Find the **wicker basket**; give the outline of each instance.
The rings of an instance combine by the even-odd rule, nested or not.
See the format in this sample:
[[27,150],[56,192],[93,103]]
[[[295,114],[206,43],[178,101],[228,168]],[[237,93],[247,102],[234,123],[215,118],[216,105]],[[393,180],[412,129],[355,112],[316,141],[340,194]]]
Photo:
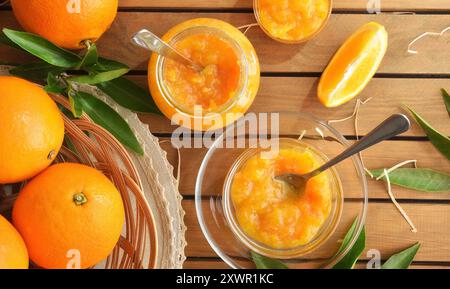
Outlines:
[[[105,262],[97,267],[121,269],[144,269],[144,264],[148,264],[148,268],[155,268],[156,264],[157,242],[153,214],[143,192],[141,181],[128,153],[124,148],[111,134],[101,127],[93,123],[87,116],[83,115],[80,119],[72,120],[63,115],[65,126],[66,140],[70,139],[71,144],[76,150],[76,154],[66,146],[62,147],[56,162],[72,162],[81,163],[95,168],[101,171],[114,182],[122,196],[125,210],[125,227],[117,245]],[[17,194],[17,190],[25,184],[14,185],[14,192],[9,193],[8,204],[4,204],[4,209],[9,210],[12,205]],[[56,95],[51,97],[59,104],[70,110],[70,105],[66,99]]]
[[[140,142],[145,144],[146,156],[140,157],[128,152],[110,133],[93,122],[85,114],[79,119],[70,119],[64,116],[66,135],[76,152],[75,153],[65,145],[61,149],[56,162],[72,162],[81,163],[95,168],[101,171],[112,180],[121,193],[125,209],[125,226],[118,243],[108,258],[96,267],[109,269],[180,268],[185,259],[184,250],[186,243],[184,237],[186,228],[183,222],[184,212],[181,207],[181,198],[176,187],[177,183],[172,174],[173,169],[167,161],[165,152],[160,148],[156,138],[151,135],[147,127],[140,122],[135,114],[116,106],[104,95],[97,91],[88,91],[108,103],[126,119],[137,135]],[[9,216],[11,208],[18,193],[24,183],[0,187],[0,213]],[[60,105],[70,110],[70,105],[66,98],[56,95],[51,97]]]

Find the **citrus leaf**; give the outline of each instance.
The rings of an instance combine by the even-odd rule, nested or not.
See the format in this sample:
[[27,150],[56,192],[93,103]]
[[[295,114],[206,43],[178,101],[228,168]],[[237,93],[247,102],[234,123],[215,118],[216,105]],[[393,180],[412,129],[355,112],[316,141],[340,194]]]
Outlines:
[[51,72],[49,72],[47,76],[47,85],[50,86],[54,87],[56,86],[60,86],[59,79],[58,81],[57,75]]
[[251,254],[252,259],[258,269],[288,269],[288,268],[285,264],[278,260],[273,259],[263,256],[252,251]]
[[420,243],[417,243],[411,247],[392,256],[381,266],[381,269],[406,269],[409,267],[418,251],[420,247]]
[[95,71],[99,72],[103,72],[108,71],[122,69],[128,69],[130,68],[126,65],[122,63],[112,60],[100,57],[99,56],[97,64],[93,67]]
[[4,27],[3,33],[13,42],[19,46],[24,50],[48,63],[59,67],[70,68],[78,67],[81,61],[81,59],[78,55],[66,50],[59,47],[45,39],[37,35],[25,32],[17,31],[5,28]]
[[117,70],[108,71],[104,72],[96,73],[89,75],[84,75],[71,77],[67,79],[67,81],[93,85],[112,80],[117,78],[125,74],[130,70],[128,69],[119,69]]
[[[419,191],[430,192],[444,192],[450,190],[450,175],[440,172],[429,169],[415,168],[399,168],[389,173],[389,177],[391,184],[393,184],[407,188]],[[375,170],[370,171],[375,178],[377,178],[383,174],[384,170],[382,169]],[[381,179],[386,180],[386,178],[384,177]]]
[[95,44],[90,44],[88,49],[81,62],[79,66],[81,68],[86,68],[88,69],[94,66],[98,63],[98,59],[99,57],[97,48]]
[[83,111],[95,122],[107,130],[119,140],[123,144],[137,153],[143,156],[143,150],[133,132],[126,121],[114,110],[104,102],[93,96],[87,93],[76,91],[76,101],[80,103]]
[[[350,250],[338,263],[333,266],[333,269],[352,269],[365,248],[365,228],[364,226],[361,232],[353,246]],[[340,254],[349,244],[354,234],[357,227],[357,218],[355,220],[347,233],[344,238],[341,246],[338,251],[336,255]]]
[[13,42],[1,31],[0,32],[0,43],[2,43],[9,46],[17,49],[22,50],[22,48]]
[[342,243],[339,249],[335,255],[336,256],[340,254],[348,245],[351,240],[356,228],[358,219],[356,218],[352,224],[350,228],[344,237],[344,238],[342,241]]
[[47,93],[56,94],[63,94],[66,90],[65,88],[55,87],[50,86],[46,85],[44,88],[44,89]]
[[69,135],[66,134],[64,137],[64,146],[65,146],[73,153],[78,156],[79,156],[79,154],[72,140]]
[[66,85],[60,81],[57,77],[57,74],[53,73],[54,72],[49,72],[47,78],[47,84],[44,88],[46,92],[51,93],[58,94],[62,94],[66,93],[67,89]]
[[113,99],[120,105],[133,111],[139,112],[161,114],[153,100],[146,90],[137,85],[133,82],[124,77],[120,77],[111,81],[98,84],[96,86]]
[[417,122],[422,128],[424,130],[430,141],[449,161],[450,159],[450,139],[446,136],[445,136],[436,130],[418,114],[412,109],[408,108],[412,115],[413,115]]
[[71,108],[72,113],[75,118],[79,118],[81,117],[83,112],[82,103],[81,104],[79,93],[75,92],[77,91],[70,90],[69,91],[68,96],[69,94],[69,100]]
[[72,120],[74,119],[73,113],[65,107],[62,105],[57,103],[57,105],[60,111],[67,117]]
[[443,96],[447,111],[450,117],[450,96],[446,90],[442,88],[441,90],[442,94],[442,96]]
[[16,76],[35,82],[42,83],[47,77],[50,72],[58,74],[64,71],[63,68],[52,65],[45,62],[33,62],[31,63],[17,66],[9,70],[9,73]]

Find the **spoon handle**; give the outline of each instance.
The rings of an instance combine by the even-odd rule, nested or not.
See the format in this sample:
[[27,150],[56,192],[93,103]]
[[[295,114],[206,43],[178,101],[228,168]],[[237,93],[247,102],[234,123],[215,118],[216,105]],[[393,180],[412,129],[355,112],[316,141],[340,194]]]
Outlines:
[[203,67],[193,62],[181,54],[167,43],[162,40],[157,36],[151,32],[145,29],[142,29],[134,35],[132,39],[133,43],[139,46],[152,51],[167,58],[169,58],[193,69],[198,72],[202,71]]
[[371,146],[407,131],[410,127],[410,121],[405,115],[401,114],[395,114],[391,116],[360,140],[351,146],[342,153],[319,168],[313,172],[315,175],[326,170],[331,167],[355,154],[360,152]]

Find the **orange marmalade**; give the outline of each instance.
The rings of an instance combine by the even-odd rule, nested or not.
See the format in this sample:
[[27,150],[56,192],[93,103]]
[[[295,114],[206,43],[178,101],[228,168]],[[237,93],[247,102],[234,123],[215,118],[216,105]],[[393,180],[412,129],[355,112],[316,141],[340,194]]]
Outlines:
[[268,35],[277,40],[289,43],[296,43],[305,41],[320,31],[325,25],[331,13],[331,0],[255,0],[255,13],[259,23],[262,28]]
[[235,173],[231,185],[231,201],[233,205],[235,218],[244,234],[253,240],[275,249],[292,249],[309,243],[320,234],[319,233],[328,219],[333,206],[333,194],[336,193],[332,173],[327,171],[309,180],[303,193],[297,192],[288,185],[274,179],[277,174],[292,173],[304,174],[318,167],[325,162],[323,157],[309,147],[298,142],[293,145],[281,145],[278,154],[270,158],[263,158],[261,152],[255,153],[248,158]]
[[201,106],[202,110],[206,112],[214,110],[228,102],[235,95],[239,85],[240,73],[240,65],[238,57],[232,46],[222,39],[212,34],[203,33],[191,35],[179,41],[174,45],[177,50],[186,57],[196,63],[204,67],[203,71],[197,72],[190,68],[175,61],[169,59],[165,61],[164,74],[164,78],[169,92],[177,103],[182,103],[185,108],[189,110],[194,110],[194,106]]
[[180,53],[196,62],[204,67],[204,71],[196,72],[178,63],[154,53],[149,62],[148,76],[150,91],[153,98],[160,111],[175,124],[197,131],[215,130],[225,127],[239,119],[250,107],[257,93],[260,83],[260,70],[259,61],[253,46],[243,33],[232,25],[220,20],[208,18],[198,18],[183,22],[173,27],[161,38],[181,52]]

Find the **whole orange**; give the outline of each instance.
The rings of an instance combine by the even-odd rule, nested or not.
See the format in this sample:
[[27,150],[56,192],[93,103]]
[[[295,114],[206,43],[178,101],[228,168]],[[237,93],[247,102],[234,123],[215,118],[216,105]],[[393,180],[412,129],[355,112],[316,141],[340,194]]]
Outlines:
[[71,163],[62,163],[51,166],[28,183],[19,194],[13,209],[13,223],[24,239],[28,249],[31,260],[41,267],[46,268],[88,268],[98,263],[107,257],[113,249],[118,241],[123,227],[125,214],[121,195],[113,184],[105,175],[93,168],[84,165]]
[[16,230],[4,217],[0,215],[0,269],[28,269],[29,263],[27,249],[24,242],[22,238]]
[[21,182],[34,176],[51,164],[60,150],[64,137],[64,124],[62,116],[55,103],[43,89],[32,83],[19,78],[8,76],[0,76],[0,183],[10,183]]
[[88,40],[95,42],[108,29],[114,20],[117,14],[118,4],[118,0],[11,0],[13,11],[19,23],[29,32],[37,34],[62,47],[69,49],[80,49],[84,47],[83,41]]

